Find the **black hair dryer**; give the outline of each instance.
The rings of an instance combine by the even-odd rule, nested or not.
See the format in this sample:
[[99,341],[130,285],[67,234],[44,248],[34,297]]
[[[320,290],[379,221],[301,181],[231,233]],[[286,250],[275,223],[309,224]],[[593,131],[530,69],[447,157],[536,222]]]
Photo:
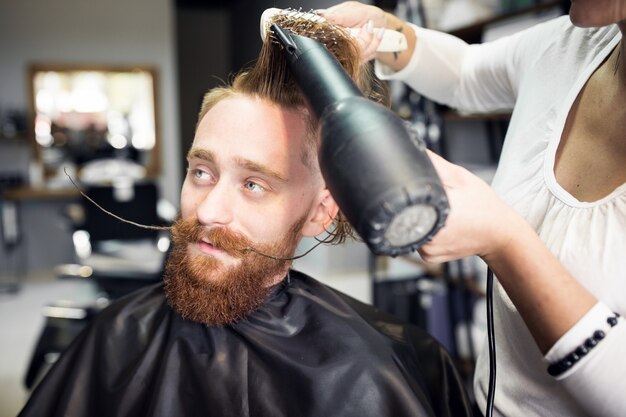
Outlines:
[[284,46],[289,68],[320,123],[321,144],[319,154],[321,172],[333,197],[352,226],[375,254],[394,256],[409,253],[428,241],[443,226],[449,209],[447,197],[439,178],[424,149],[415,145],[404,121],[387,108],[364,97],[333,55],[319,41],[298,35],[273,24],[271,28],[277,40]]

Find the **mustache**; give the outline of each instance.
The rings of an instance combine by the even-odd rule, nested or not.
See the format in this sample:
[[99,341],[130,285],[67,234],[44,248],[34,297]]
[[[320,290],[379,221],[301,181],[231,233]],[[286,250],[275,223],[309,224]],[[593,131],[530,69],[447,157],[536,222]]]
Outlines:
[[[184,219],[179,215],[176,221],[171,227],[172,239],[175,245],[182,245],[191,242],[197,243],[205,240],[209,241],[212,245],[234,257],[242,257],[250,252],[260,256],[278,261],[292,261],[306,256],[320,245],[327,242],[327,239],[332,239],[332,234],[324,239],[316,239],[317,243],[303,253],[299,255],[286,256],[277,254],[271,254],[272,250],[262,246],[258,248],[246,236],[223,227],[212,228],[208,230],[200,223],[196,217]],[[295,234],[302,226],[304,219],[301,219],[292,226],[290,233]]]
[[223,227],[217,227],[207,230],[195,217],[186,219],[178,219],[172,227],[172,239],[174,244],[181,245],[192,242],[196,243],[204,241],[234,257],[242,257],[247,253],[254,250],[252,243],[246,236]]

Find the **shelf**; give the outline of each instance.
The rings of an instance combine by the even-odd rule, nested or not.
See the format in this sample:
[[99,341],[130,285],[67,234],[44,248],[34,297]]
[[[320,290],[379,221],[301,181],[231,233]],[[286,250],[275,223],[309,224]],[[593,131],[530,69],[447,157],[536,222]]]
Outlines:
[[442,118],[446,121],[466,121],[470,120],[485,121],[505,121],[509,120],[511,116],[510,112],[481,113],[465,114],[452,110],[447,110],[442,113]]
[[0,134],[0,144],[3,143],[25,143],[30,144],[30,140],[27,136],[22,134],[13,136],[5,136]]
[[80,192],[75,188],[63,188],[55,189],[47,188],[17,187],[8,189],[5,191],[3,197],[8,200],[20,201],[25,200],[41,200],[64,199],[74,199],[80,197]]

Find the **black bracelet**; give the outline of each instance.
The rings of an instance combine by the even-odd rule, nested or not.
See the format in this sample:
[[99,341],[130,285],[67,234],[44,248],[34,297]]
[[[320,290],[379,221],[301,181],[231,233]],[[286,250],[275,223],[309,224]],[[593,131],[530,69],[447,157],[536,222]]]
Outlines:
[[[587,338],[584,343],[577,347],[577,348],[562,359],[549,365],[547,369],[548,373],[552,376],[559,376],[571,368],[606,336],[605,332],[601,330],[596,330],[591,337]],[[614,313],[614,315],[607,318],[607,322],[612,328],[616,325],[620,316],[618,313]]]

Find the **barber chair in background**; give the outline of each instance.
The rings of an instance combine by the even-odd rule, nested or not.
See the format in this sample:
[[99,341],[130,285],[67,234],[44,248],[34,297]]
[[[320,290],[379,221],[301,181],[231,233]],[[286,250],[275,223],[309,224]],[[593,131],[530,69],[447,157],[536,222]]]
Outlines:
[[[68,214],[74,229],[73,240],[77,263],[57,266],[56,271],[60,278],[88,279],[93,281],[101,295],[96,302],[81,306],[56,303],[44,307],[45,325],[37,343],[25,379],[25,386],[30,389],[39,381],[45,372],[88,322],[112,300],[123,296],[140,288],[157,282],[161,280],[170,245],[169,232],[141,228],[121,221],[106,213],[83,197],[80,205],[69,207]],[[174,220],[176,212],[173,206],[159,199],[157,187],[153,182],[144,180],[136,181],[126,178],[118,178],[108,185],[85,185],[83,192],[106,210],[122,218],[141,224],[161,226],[168,225]]]
[[63,265],[56,268],[60,277],[73,277],[78,270],[79,276],[88,276],[104,292],[104,296],[110,299],[114,299],[133,291],[145,285],[160,280],[169,247],[169,232],[147,229],[126,223],[103,211],[103,209],[122,218],[139,224],[161,226],[167,225],[174,221],[176,210],[172,205],[160,198],[157,186],[154,181],[146,178],[145,168],[136,162],[125,159],[101,159],[92,161],[82,167],[79,176],[85,195],[98,204],[102,209],[83,197],[79,204],[68,207],[67,213],[73,232],[73,240],[77,265]]
[[[170,245],[169,232],[143,228],[123,222],[102,210],[84,197],[80,206],[71,208],[69,216],[74,224],[73,241],[78,265],[63,265],[58,267],[57,271],[61,277],[83,276],[92,279],[107,298],[114,299],[161,279],[168,250]],[[152,182],[135,182],[128,180],[118,180],[111,185],[88,185],[84,191],[86,195],[106,210],[124,219],[141,224],[159,226],[169,225],[174,219],[175,211],[172,207],[166,213],[158,208],[166,204],[159,200],[157,186]]]

